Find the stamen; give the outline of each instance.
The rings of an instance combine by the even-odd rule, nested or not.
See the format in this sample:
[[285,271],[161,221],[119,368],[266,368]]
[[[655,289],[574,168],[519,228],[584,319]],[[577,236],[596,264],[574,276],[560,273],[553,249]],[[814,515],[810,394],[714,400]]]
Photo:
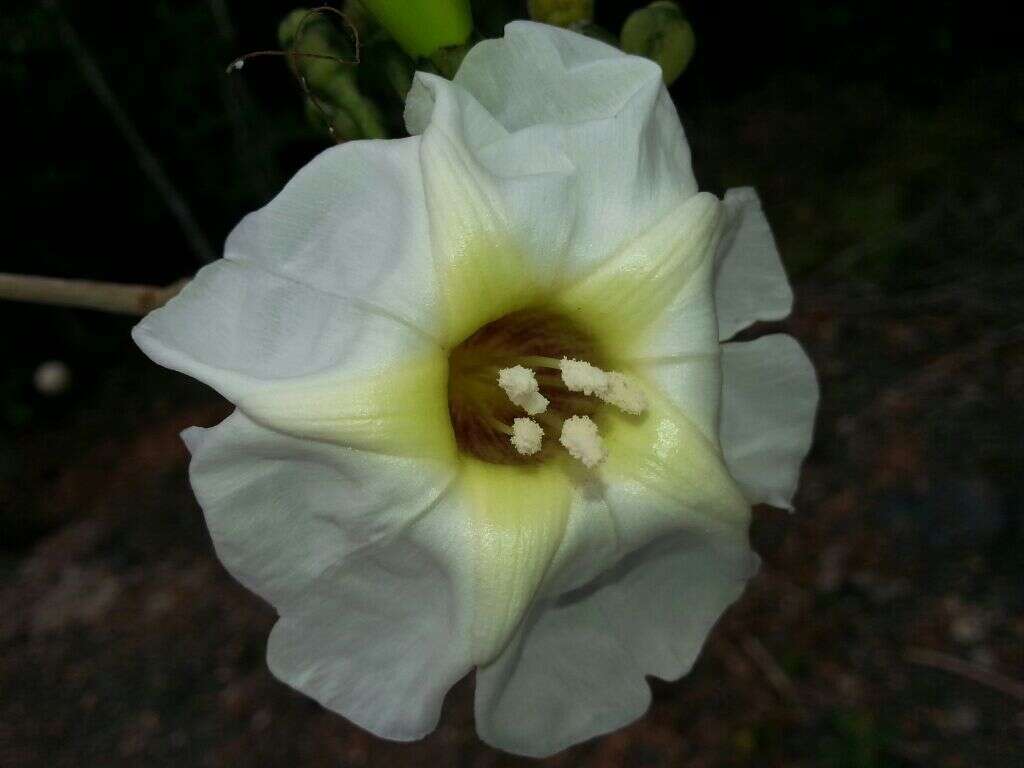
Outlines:
[[595,467],[605,459],[607,453],[595,423],[587,416],[572,416],[564,422],[560,438],[560,442],[572,456],[589,468]]
[[542,424],[546,429],[552,433],[561,433],[563,427],[564,421],[560,418],[552,411],[549,411],[535,416],[535,420]]
[[510,436],[514,434],[514,427],[511,427],[493,416],[486,417],[486,423],[497,432]]
[[570,391],[581,392],[587,395],[595,395],[605,390],[608,386],[607,373],[585,361],[563,358],[560,362],[560,368],[563,381]]
[[524,417],[514,418],[510,442],[519,454],[528,456],[535,454],[541,450],[544,432],[540,425],[532,419]]
[[546,410],[549,403],[548,399],[539,392],[539,386],[533,371],[520,365],[514,367],[501,369],[498,374],[498,383],[513,403],[521,407],[530,415],[536,415],[542,413]]
[[532,355],[519,358],[520,362],[526,365],[536,368],[547,368],[559,370],[561,365],[561,360],[557,358],[537,355]]
[[560,364],[563,383],[571,391],[595,396],[603,401],[615,406],[627,413],[639,416],[647,407],[646,396],[640,387],[627,376],[616,371],[606,372],[585,361],[563,358]]
[[598,397],[604,401],[617,407],[628,414],[639,415],[647,408],[647,399],[641,388],[623,374],[613,371],[608,374],[608,389],[603,393],[598,393]]

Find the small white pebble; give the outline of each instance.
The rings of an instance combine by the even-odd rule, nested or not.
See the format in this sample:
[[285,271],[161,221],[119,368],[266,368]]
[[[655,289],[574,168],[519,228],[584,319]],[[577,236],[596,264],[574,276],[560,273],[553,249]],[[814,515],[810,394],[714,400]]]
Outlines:
[[560,442],[572,456],[589,468],[595,467],[605,459],[607,453],[596,424],[587,416],[572,416],[564,422],[560,438]]
[[539,392],[539,386],[533,371],[520,365],[502,369],[498,373],[498,384],[505,391],[511,402],[522,408],[530,415],[535,415],[545,412],[549,403],[548,399]]
[[541,426],[531,418],[519,417],[513,420],[513,432],[511,436],[511,443],[520,455],[532,455],[540,451],[544,432]]
[[64,393],[70,387],[71,375],[70,370],[66,364],[58,360],[49,360],[38,366],[33,375],[33,384],[39,393],[46,396],[56,396]]
[[598,397],[603,400],[627,413],[634,415],[639,415],[645,411],[648,404],[644,393],[637,384],[628,377],[621,373],[615,371],[608,373],[608,387],[602,392],[598,392]]
[[606,389],[608,385],[608,378],[605,372],[585,361],[563,358],[559,364],[563,382],[570,391],[583,393],[588,396],[594,395]]

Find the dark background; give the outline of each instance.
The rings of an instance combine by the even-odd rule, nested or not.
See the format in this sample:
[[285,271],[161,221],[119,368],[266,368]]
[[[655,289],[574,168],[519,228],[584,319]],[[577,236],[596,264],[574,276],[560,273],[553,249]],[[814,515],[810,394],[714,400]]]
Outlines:
[[[690,138],[700,185],[720,194],[731,185],[759,188],[797,292],[797,312],[778,327],[799,337],[815,361],[824,389],[816,443],[806,467],[796,516],[758,508],[753,539],[766,564],[745,597],[720,623],[692,675],[677,684],[656,684],[652,711],[636,725],[550,759],[557,766],[1007,766],[1019,764],[1024,742],[1024,472],[1024,74],[1015,22],[980,3],[804,2],[745,4],[694,1],[684,4],[698,35],[698,55],[672,91]],[[127,337],[133,320],[82,311],[0,304],[0,765],[435,765],[492,766],[524,763],[479,744],[472,730],[470,682],[452,691],[438,732],[418,745],[394,745],[374,739],[273,680],[262,658],[273,611],[229,579],[215,558],[186,478],[186,454],[176,435],[187,424],[212,425],[229,410],[212,393],[145,360]],[[238,218],[263,203],[327,142],[304,118],[299,89],[279,59],[254,60],[230,78],[223,69],[238,53],[276,47],[276,23],[292,6],[267,2],[66,2],[61,7],[140,136],[163,167],[215,253]],[[163,284],[190,274],[203,262],[88,83],[46,4],[7,1],[0,15],[0,93],[3,158],[1,271]],[[65,362],[73,378],[64,394],[46,397],[33,386],[33,373],[47,359]],[[598,1],[600,23],[617,30],[628,8]]]

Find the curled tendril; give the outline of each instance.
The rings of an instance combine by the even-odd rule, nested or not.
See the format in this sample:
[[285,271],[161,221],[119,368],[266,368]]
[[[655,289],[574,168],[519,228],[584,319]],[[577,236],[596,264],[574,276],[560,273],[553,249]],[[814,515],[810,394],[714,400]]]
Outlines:
[[[309,10],[301,19],[289,50],[260,50],[247,53],[232,60],[226,68],[226,73],[231,74],[243,68],[245,62],[252,58],[265,57],[286,57],[290,60],[292,72],[306,96],[323,117],[328,130],[335,142],[339,141],[335,131],[333,119],[309,87],[305,77],[299,70],[298,61],[307,58],[327,60],[346,65],[357,65],[361,63],[361,44],[358,31],[348,16],[338,9],[331,6],[319,6]],[[327,13],[333,14],[339,17],[350,32],[355,52],[355,59],[347,59],[343,57],[297,51],[305,27],[312,17]]]

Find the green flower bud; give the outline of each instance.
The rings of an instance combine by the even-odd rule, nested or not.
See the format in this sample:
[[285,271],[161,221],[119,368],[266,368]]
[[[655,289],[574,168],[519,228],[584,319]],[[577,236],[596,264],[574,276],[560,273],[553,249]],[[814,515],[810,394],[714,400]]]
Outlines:
[[589,23],[593,20],[594,0],[528,0],[527,7],[530,18],[536,21],[556,26],[567,27],[575,23]]
[[315,99],[320,109],[313,105],[314,125],[325,125],[328,121],[334,128],[334,135],[337,140],[369,138],[385,138],[387,135],[380,112],[376,105],[361,93],[356,80],[354,44],[324,15],[312,13],[305,9],[295,9],[280,23],[278,34],[280,43],[284,49],[303,55],[288,56],[287,60],[305,84],[310,99]]
[[336,110],[329,105],[322,103],[319,107],[308,96],[305,100],[305,111],[308,122],[319,130],[329,132],[338,142],[358,139],[362,138],[361,132],[353,119],[344,110]]
[[665,0],[658,0],[630,15],[623,26],[620,37],[623,51],[647,57],[661,66],[665,83],[669,85],[681,75],[694,55],[696,44],[694,31],[676,3]]
[[310,88],[315,89],[329,82],[334,76],[349,72],[354,65],[355,52],[353,43],[342,34],[330,19],[304,8],[298,8],[289,13],[278,27],[278,38],[283,49],[305,55],[288,57],[289,64],[298,70],[297,74],[305,78]]
[[341,11],[348,23],[357,31],[360,40],[363,44],[372,36],[381,31],[375,19],[359,0],[344,0]]
[[468,0],[359,0],[409,55],[416,57],[433,55],[438,49],[462,45],[467,41],[472,30],[472,19]]

